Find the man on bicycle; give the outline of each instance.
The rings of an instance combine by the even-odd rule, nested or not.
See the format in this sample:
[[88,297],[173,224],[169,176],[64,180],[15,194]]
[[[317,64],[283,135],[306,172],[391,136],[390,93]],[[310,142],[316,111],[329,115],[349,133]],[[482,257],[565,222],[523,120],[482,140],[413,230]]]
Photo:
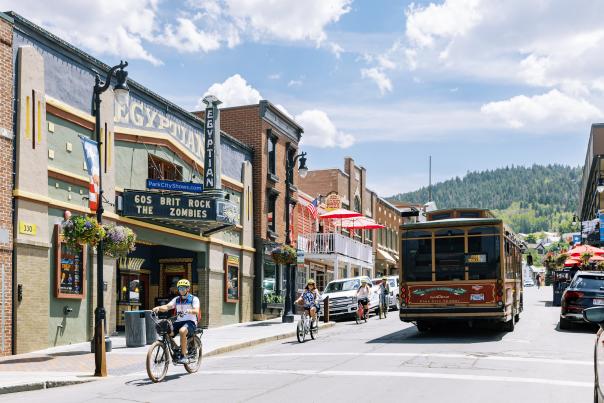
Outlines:
[[187,335],[194,335],[197,325],[198,317],[200,310],[200,303],[198,298],[190,293],[190,282],[186,279],[180,279],[177,284],[179,295],[166,304],[153,308],[153,312],[165,312],[169,310],[176,309],[176,314],[177,318],[173,324],[173,330],[172,337],[177,331],[180,336],[181,356],[178,361],[179,364],[188,364],[189,360],[187,356]]
[[361,278],[361,284],[357,291],[357,298],[358,302],[362,304],[363,306],[366,317],[369,317],[368,313],[369,305],[368,307],[371,289],[368,283],[367,279],[363,278],[362,280]]
[[316,288],[314,279],[310,278],[308,281],[304,291],[301,296],[297,299],[295,303],[300,304],[303,300],[304,304],[304,308],[308,313],[311,318],[311,322],[313,327],[318,325],[317,316],[320,310],[320,296],[318,291]]

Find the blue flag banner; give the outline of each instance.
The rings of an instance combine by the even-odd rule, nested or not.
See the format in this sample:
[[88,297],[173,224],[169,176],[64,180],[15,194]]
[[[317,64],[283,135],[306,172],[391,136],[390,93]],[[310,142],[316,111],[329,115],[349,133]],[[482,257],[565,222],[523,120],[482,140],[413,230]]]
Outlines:
[[90,180],[89,187],[89,207],[92,211],[96,211],[98,206],[98,198],[100,187],[100,163],[97,145],[97,142],[83,136],[80,136],[83,148],[85,161]]

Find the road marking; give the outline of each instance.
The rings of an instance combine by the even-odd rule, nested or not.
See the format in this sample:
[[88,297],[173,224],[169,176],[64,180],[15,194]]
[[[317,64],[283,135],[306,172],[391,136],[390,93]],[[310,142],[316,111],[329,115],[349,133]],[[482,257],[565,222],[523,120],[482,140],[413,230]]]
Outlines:
[[412,372],[384,371],[348,371],[328,370],[324,371],[310,370],[204,370],[203,375],[291,375],[314,376],[374,377],[389,377],[412,378],[438,379],[457,380],[483,381],[500,382],[542,384],[555,386],[580,387],[593,388],[593,382],[586,382],[559,380],[540,378],[528,378],[497,376],[469,375],[438,373]]
[[274,353],[247,355],[236,355],[213,357],[212,358],[224,359],[243,358],[258,358],[289,357],[328,356],[386,357],[415,357],[438,358],[448,358],[480,360],[503,361],[509,361],[535,363],[592,366],[594,362],[590,361],[556,359],[533,357],[507,356],[498,356],[478,354],[452,354],[430,353],[355,353],[351,352],[333,353],[322,353],[305,352],[303,353]]

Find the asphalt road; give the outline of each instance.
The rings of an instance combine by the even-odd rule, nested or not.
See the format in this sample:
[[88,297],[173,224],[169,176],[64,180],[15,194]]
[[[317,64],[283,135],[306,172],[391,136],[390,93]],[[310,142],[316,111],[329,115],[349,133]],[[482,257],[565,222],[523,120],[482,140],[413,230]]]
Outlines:
[[551,287],[539,289],[531,288],[525,290],[525,309],[514,333],[503,333],[491,330],[463,327],[420,334],[413,325],[401,323],[394,311],[385,321],[373,317],[365,324],[357,325],[353,322],[338,323],[336,327],[322,332],[317,340],[299,344],[295,339],[284,340],[229,354],[205,359],[199,373],[193,375],[185,374],[181,368],[171,366],[167,380],[159,384],[151,384],[144,373],[128,377],[117,377],[87,384],[1,396],[0,402],[159,402],[182,401],[227,402],[397,402],[410,401],[426,403],[447,402],[588,402],[592,400],[593,386],[592,352],[595,330],[587,327],[570,331],[558,331],[557,326],[559,308],[551,307]]

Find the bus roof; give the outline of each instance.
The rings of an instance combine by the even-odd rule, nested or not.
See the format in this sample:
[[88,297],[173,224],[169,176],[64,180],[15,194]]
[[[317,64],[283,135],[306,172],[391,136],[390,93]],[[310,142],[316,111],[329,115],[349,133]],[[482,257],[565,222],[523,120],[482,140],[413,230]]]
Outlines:
[[446,219],[431,221],[415,223],[406,223],[401,225],[401,230],[414,229],[432,228],[439,227],[450,227],[464,225],[497,225],[502,224],[502,220],[494,218],[454,218],[450,219]]

